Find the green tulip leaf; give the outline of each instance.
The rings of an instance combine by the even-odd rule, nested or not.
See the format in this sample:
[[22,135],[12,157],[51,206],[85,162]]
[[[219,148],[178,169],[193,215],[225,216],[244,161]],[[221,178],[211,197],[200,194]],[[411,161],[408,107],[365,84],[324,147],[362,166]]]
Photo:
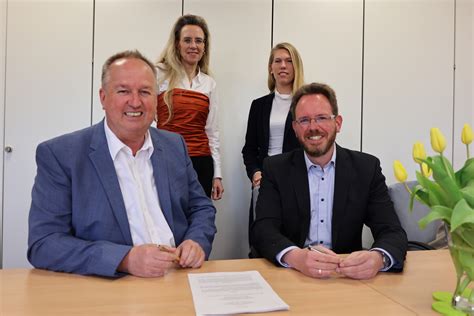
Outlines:
[[465,243],[469,245],[469,247],[470,247],[474,248],[474,223],[472,224],[465,224],[457,229],[456,232]]
[[444,192],[445,200],[441,204],[446,206],[453,207],[462,197],[458,186],[454,177],[450,177],[449,173],[445,170],[450,168],[445,166],[448,165],[442,162],[446,160],[444,160],[439,156],[432,157],[428,157],[426,162],[430,167],[433,171],[433,177],[437,184]]
[[467,288],[463,291],[462,295],[463,297],[467,297],[466,298],[471,296],[472,294],[472,290],[471,288]]
[[466,186],[466,184],[474,179],[474,158],[471,158],[466,161],[464,165],[460,170],[456,172],[456,178],[458,182],[462,187]]
[[411,213],[413,210],[414,198],[416,198],[422,203],[428,206],[428,207],[432,207],[429,201],[429,193],[422,186],[418,184],[412,188],[412,194],[410,195],[409,210]]
[[432,293],[432,297],[437,301],[451,303],[451,302],[453,295],[452,293],[444,291],[436,291]]
[[470,280],[474,280],[474,253],[466,251],[459,251],[459,260],[464,270],[468,276]]
[[471,207],[474,207],[474,186],[470,185],[465,187],[460,190],[463,197]]
[[458,227],[466,223],[474,223],[474,211],[469,205],[466,201],[465,199],[461,199],[456,205],[453,210],[452,213],[450,228],[451,226],[451,232],[455,231]]
[[429,213],[418,221],[418,224],[421,229],[423,229],[432,221],[441,219],[442,220],[449,224],[451,220],[452,209],[449,208],[444,206],[438,205],[432,207]]
[[432,309],[441,314],[447,316],[466,316],[466,314],[455,309],[451,306],[451,303],[437,301],[433,303],[432,304]]
[[[418,183],[424,188],[423,192],[427,192],[427,199],[423,194],[419,195],[417,194],[424,204],[428,205],[429,207],[433,205],[446,205],[448,198],[442,188],[436,183],[427,178],[417,171],[416,176]],[[418,191],[415,186],[415,190]]]

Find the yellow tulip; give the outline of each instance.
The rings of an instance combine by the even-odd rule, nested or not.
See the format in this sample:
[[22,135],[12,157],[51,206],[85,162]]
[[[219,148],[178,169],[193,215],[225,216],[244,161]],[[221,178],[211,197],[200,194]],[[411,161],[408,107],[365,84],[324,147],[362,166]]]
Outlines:
[[468,125],[470,124],[464,124],[464,126],[462,130],[462,133],[461,138],[463,143],[467,145],[471,143],[473,139],[473,133],[471,127]]
[[416,163],[421,164],[422,162],[422,160],[426,159],[426,154],[423,143],[419,142],[416,142],[413,146],[413,152],[412,150],[413,156],[413,158]]
[[429,167],[426,163],[422,163],[421,166],[421,170],[423,175],[428,178],[429,177],[431,176],[432,172],[431,168],[429,168]]
[[399,160],[395,160],[393,164],[393,168],[395,177],[399,182],[405,182],[407,179],[408,175],[406,170],[402,164]]
[[431,145],[434,151],[435,151],[441,154],[444,150],[446,146],[446,141],[444,136],[439,129],[440,128],[431,128],[430,134],[431,138]]

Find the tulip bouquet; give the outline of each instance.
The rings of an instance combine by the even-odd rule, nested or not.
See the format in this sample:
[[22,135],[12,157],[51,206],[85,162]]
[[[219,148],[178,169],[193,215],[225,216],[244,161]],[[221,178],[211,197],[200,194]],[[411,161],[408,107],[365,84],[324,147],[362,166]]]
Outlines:
[[452,301],[454,307],[468,313],[474,313],[474,292],[473,288],[474,272],[474,158],[470,158],[469,145],[473,139],[473,132],[469,125],[465,123],[462,133],[462,142],[466,145],[467,157],[463,167],[455,172],[449,160],[443,155],[446,145],[446,141],[439,128],[432,128],[430,133],[431,139],[431,146],[437,154],[427,157],[423,144],[418,142],[413,145],[413,160],[420,166],[420,170],[416,172],[417,185],[410,191],[405,182],[408,176],[406,171],[400,161],[395,161],[393,166],[396,179],[404,183],[407,189],[411,194],[410,209],[413,209],[413,202],[415,198],[430,208],[430,212],[417,223],[423,229],[427,224],[435,220],[442,220],[447,230],[450,251],[457,273],[457,285]]

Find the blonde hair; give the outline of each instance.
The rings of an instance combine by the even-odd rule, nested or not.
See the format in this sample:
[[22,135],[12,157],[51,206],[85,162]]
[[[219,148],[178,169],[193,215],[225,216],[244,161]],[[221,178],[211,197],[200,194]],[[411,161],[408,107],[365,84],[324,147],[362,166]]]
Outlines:
[[164,124],[168,123],[173,118],[172,90],[178,86],[178,84],[185,73],[178,47],[182,28],[187,25],[195,25],[201,28],[204,34],[205,51],[202,57],[198,64],[200,71],[208,75],[209,73],[210,49],[211,43],[209,30],[205,19],[199,16],[188,14],[177,19],[171,31],[166,46],[160,56],[156,65],[165,75],[159,79],[158,85],[161,85],[164,81],[168,80],[168,86],[164,94],[164,101],[168,108],[169,113],[168,118]]
[[274,92],[276,86],[276,82],[274,77],[271,71],[271,66],[273,62],[275,52],[280,49],[284,49],[288,51],[292,60],[294,72],[294,77],[292,89],[292,95],[304,84],[304,78],[303,63],[301,59],[300,55],[296,49],[293,45],[287,42],[279,43],[272,48],[269,58],[268,65],[268,87],[271,92]]

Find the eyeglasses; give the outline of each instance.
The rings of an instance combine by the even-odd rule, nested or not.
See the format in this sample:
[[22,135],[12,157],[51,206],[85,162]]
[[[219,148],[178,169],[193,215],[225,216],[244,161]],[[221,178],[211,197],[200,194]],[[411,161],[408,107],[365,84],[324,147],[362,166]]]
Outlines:
[[198,37],[193,39],[189,37],[186,37],[182,39],[182,40],[185,44],[190,45],[194,42],[196,45],[196,46],[200,46],[205,44],[205,40],[202,38]]
[[306,128],[310,126],[313,119],[316,125],[326,125],[330,122],[335,119],[336,115],[320,115],[313,118],[307,117],[302,117],[298,119],[295,120],[301,127]]

